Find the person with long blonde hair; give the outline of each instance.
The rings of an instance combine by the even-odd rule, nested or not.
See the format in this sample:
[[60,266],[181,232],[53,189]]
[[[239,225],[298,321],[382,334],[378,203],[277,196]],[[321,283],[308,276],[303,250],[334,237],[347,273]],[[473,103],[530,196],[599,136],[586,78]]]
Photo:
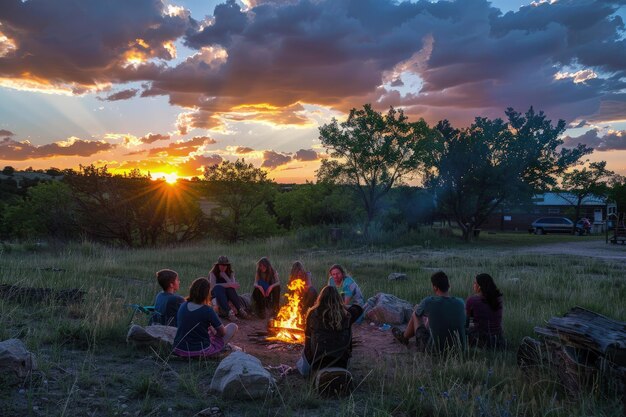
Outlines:
[[304,281],[305,285],[301,292],[300,310],[303,315],[305,315],[315,302],[318,296],[316,288],[312,285],[311,274],[308,270],[307,272],[301,261],[295,261],[292,266],[289,278],[289,285],[293,281],[297,279]]
[[315,303],[306,316],[305,335],[305,346],[301,357],[298,361],[296,366],[303,376],[308,376],[313,371],[329,367],[336,367],[347,368],[351,352],[352,339],[350,313],[346,310],[343,300],[336,288],[331,286],[325,286],[321,291]]

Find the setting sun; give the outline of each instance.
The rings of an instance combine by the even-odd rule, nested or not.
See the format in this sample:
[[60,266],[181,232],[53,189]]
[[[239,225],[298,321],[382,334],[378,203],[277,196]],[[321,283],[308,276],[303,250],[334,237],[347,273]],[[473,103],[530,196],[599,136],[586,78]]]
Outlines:
[[176,183],[178,179],[178,175],[175,173],[168,173],[170,174],[162,173],[154,173],[152,177],[156,180],[161,179],[165,180],[168,184],[174,184]]

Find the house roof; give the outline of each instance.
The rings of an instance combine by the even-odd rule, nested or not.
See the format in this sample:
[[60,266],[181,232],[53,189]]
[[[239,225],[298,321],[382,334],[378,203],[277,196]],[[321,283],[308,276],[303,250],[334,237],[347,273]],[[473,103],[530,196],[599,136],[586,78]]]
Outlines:
[[[542,206],[567,206],[576,205],[577,201],[577,197],[570,193],[565,193],[547,192],[549,193],[538,194],[534,195],[532,200],[535,205]],[[586,206],[606,205],[606,197],[594,195],[589,195],[583,199],[581,205]]]

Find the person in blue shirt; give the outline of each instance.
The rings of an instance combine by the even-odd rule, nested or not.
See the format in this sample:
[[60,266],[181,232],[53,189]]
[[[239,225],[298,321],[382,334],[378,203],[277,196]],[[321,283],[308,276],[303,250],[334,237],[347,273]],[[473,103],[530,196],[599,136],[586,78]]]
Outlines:
[[190,287],[188,300],[180,306],[177,317],[178,327],[174,342],[174,354],[184,357],[208,357],[216,354],[223,350],[225,346],[238,330],[238,326],[234,323],[230,323],[225,326],[222,324],[214,310],[210,305],[210,284],[207,278],[202,277],[193,281]]
[[177,313],[180,306],[184,301],[184,298],[176,293],[179,289],[180,285],[180,280],[177,272],[169,269],[163,269],[155,273],[157,281],[163,290],[156,295],[154,306],[155,306],[155,311],[150,320],[150,324],[157,324],[177,327]]
[[280,283],[278,274],[272,266],[270,262],[266,257],[262,257],[257,263],[257,267],[254,282],[252,296],[254,303],[256,312],[258,317],[264,318],[269,308],[271,316],[276,316],[279,310],[280,296]]

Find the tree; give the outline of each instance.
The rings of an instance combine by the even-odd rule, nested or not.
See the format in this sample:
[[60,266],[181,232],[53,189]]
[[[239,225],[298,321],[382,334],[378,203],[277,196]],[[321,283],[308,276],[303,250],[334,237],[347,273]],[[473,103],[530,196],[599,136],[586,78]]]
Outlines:
[[325,182],[319,182],[315,184],[309,183],[294,186],[293,190],[278,194],[275,201],[274,208],[280,224],[289,229],[293,229],[305,226],[313,226],[323,224],[337,224],[351,221],[355,216],[355,202],[353,198],[346,198],[345,186],[340,186]]
[[452,127],[448,121],[439,122],[435,129],[438,133],[428,142],[427,149],[425,184],[435,192],[439,210],[458,224],[462,231],[464,240],[471,240],[474,232],[503,201],[517,202],[530,197],[534,192],[555,186],[556,179],[564,170],[573,165],[585,154],[592,150],[582,145],[572,149],[558,149],[563,142],[559,137],[565,128],[565,122],[560,120],[554,127],[542,112],[535,113],[532,107],[524,116],[510,108],[505,112],[509,122],[498,119],[477,118],[469,128],[459,130]]
[[[609,189],[609,183],[615,176],[614,172],[606,169],[606,161],[591,162],[588,167],[584,167],[581,169],[573,169],[564,173],[562,179],[560,191],[570,194],[563,199],[575,207],[575,215],[574,224],[580,217],[580,211],[583,200],[587,197],[593,195],[606,197]],[[575,223],[572,229],[572,233],[575,233]],[[568,197],[573,196],[573,199]]]
[[419,168],[424,157],[422,141],[432,134],[425,121],[409,122],[402,110],[395,110],[392,106],[385,116],[372,109],[371,105],[367,104],[361,110],[352,109],[346,121],[339,124],[334,118],[331,123],[320,127],[320,139],[334,160],[323,159],[317,174],[318,180],[349,185],[357,192],[366,212],[368,225],[377,213],[380,200],[393,186],[407,180]]
[[615,202],[617,206],[617,210],[622,212],[626,212],[626,177],[618,175],[615,175],[610,182],[610,187],[608,191],[608,195],[609,199]]
[[232,242],[253,236],[259,237],[274,233],[278,230],[275,218],[269,214],[267,207],[274,199],[276,192],[275,183],[267,178],[267,173],[240,159],[234,162],[224,161],[220,164],[206,167],[204,176],[208,182],[206,190],[208,199],[217,206],[211,210],[211,217],[212,223],[217,232],[217,237]]
[[171,186],[160,180],[154,181],[134,170],[124,176],[112,175],[105,166],[99,167],[91,166],[81,167],[79,172],[66,172],[64,179],[70,186],[77,203],[81,228],[89,236],[97,240],[120,242],[128,246],[143,246],[186,241],[201,237],[203,230],[203,215],[200,209],[196,193],[182,186]]
[[21,238],[38,238],[42,237],[65,241],[77,236],[78,229],[76,219],[76,203],[72,196],[70,188],[65,184],[58,181],[40,183],[28,189],[25,198],[14,204],[7,207],[4,217],[5,222],[10,229],[9,235]]

